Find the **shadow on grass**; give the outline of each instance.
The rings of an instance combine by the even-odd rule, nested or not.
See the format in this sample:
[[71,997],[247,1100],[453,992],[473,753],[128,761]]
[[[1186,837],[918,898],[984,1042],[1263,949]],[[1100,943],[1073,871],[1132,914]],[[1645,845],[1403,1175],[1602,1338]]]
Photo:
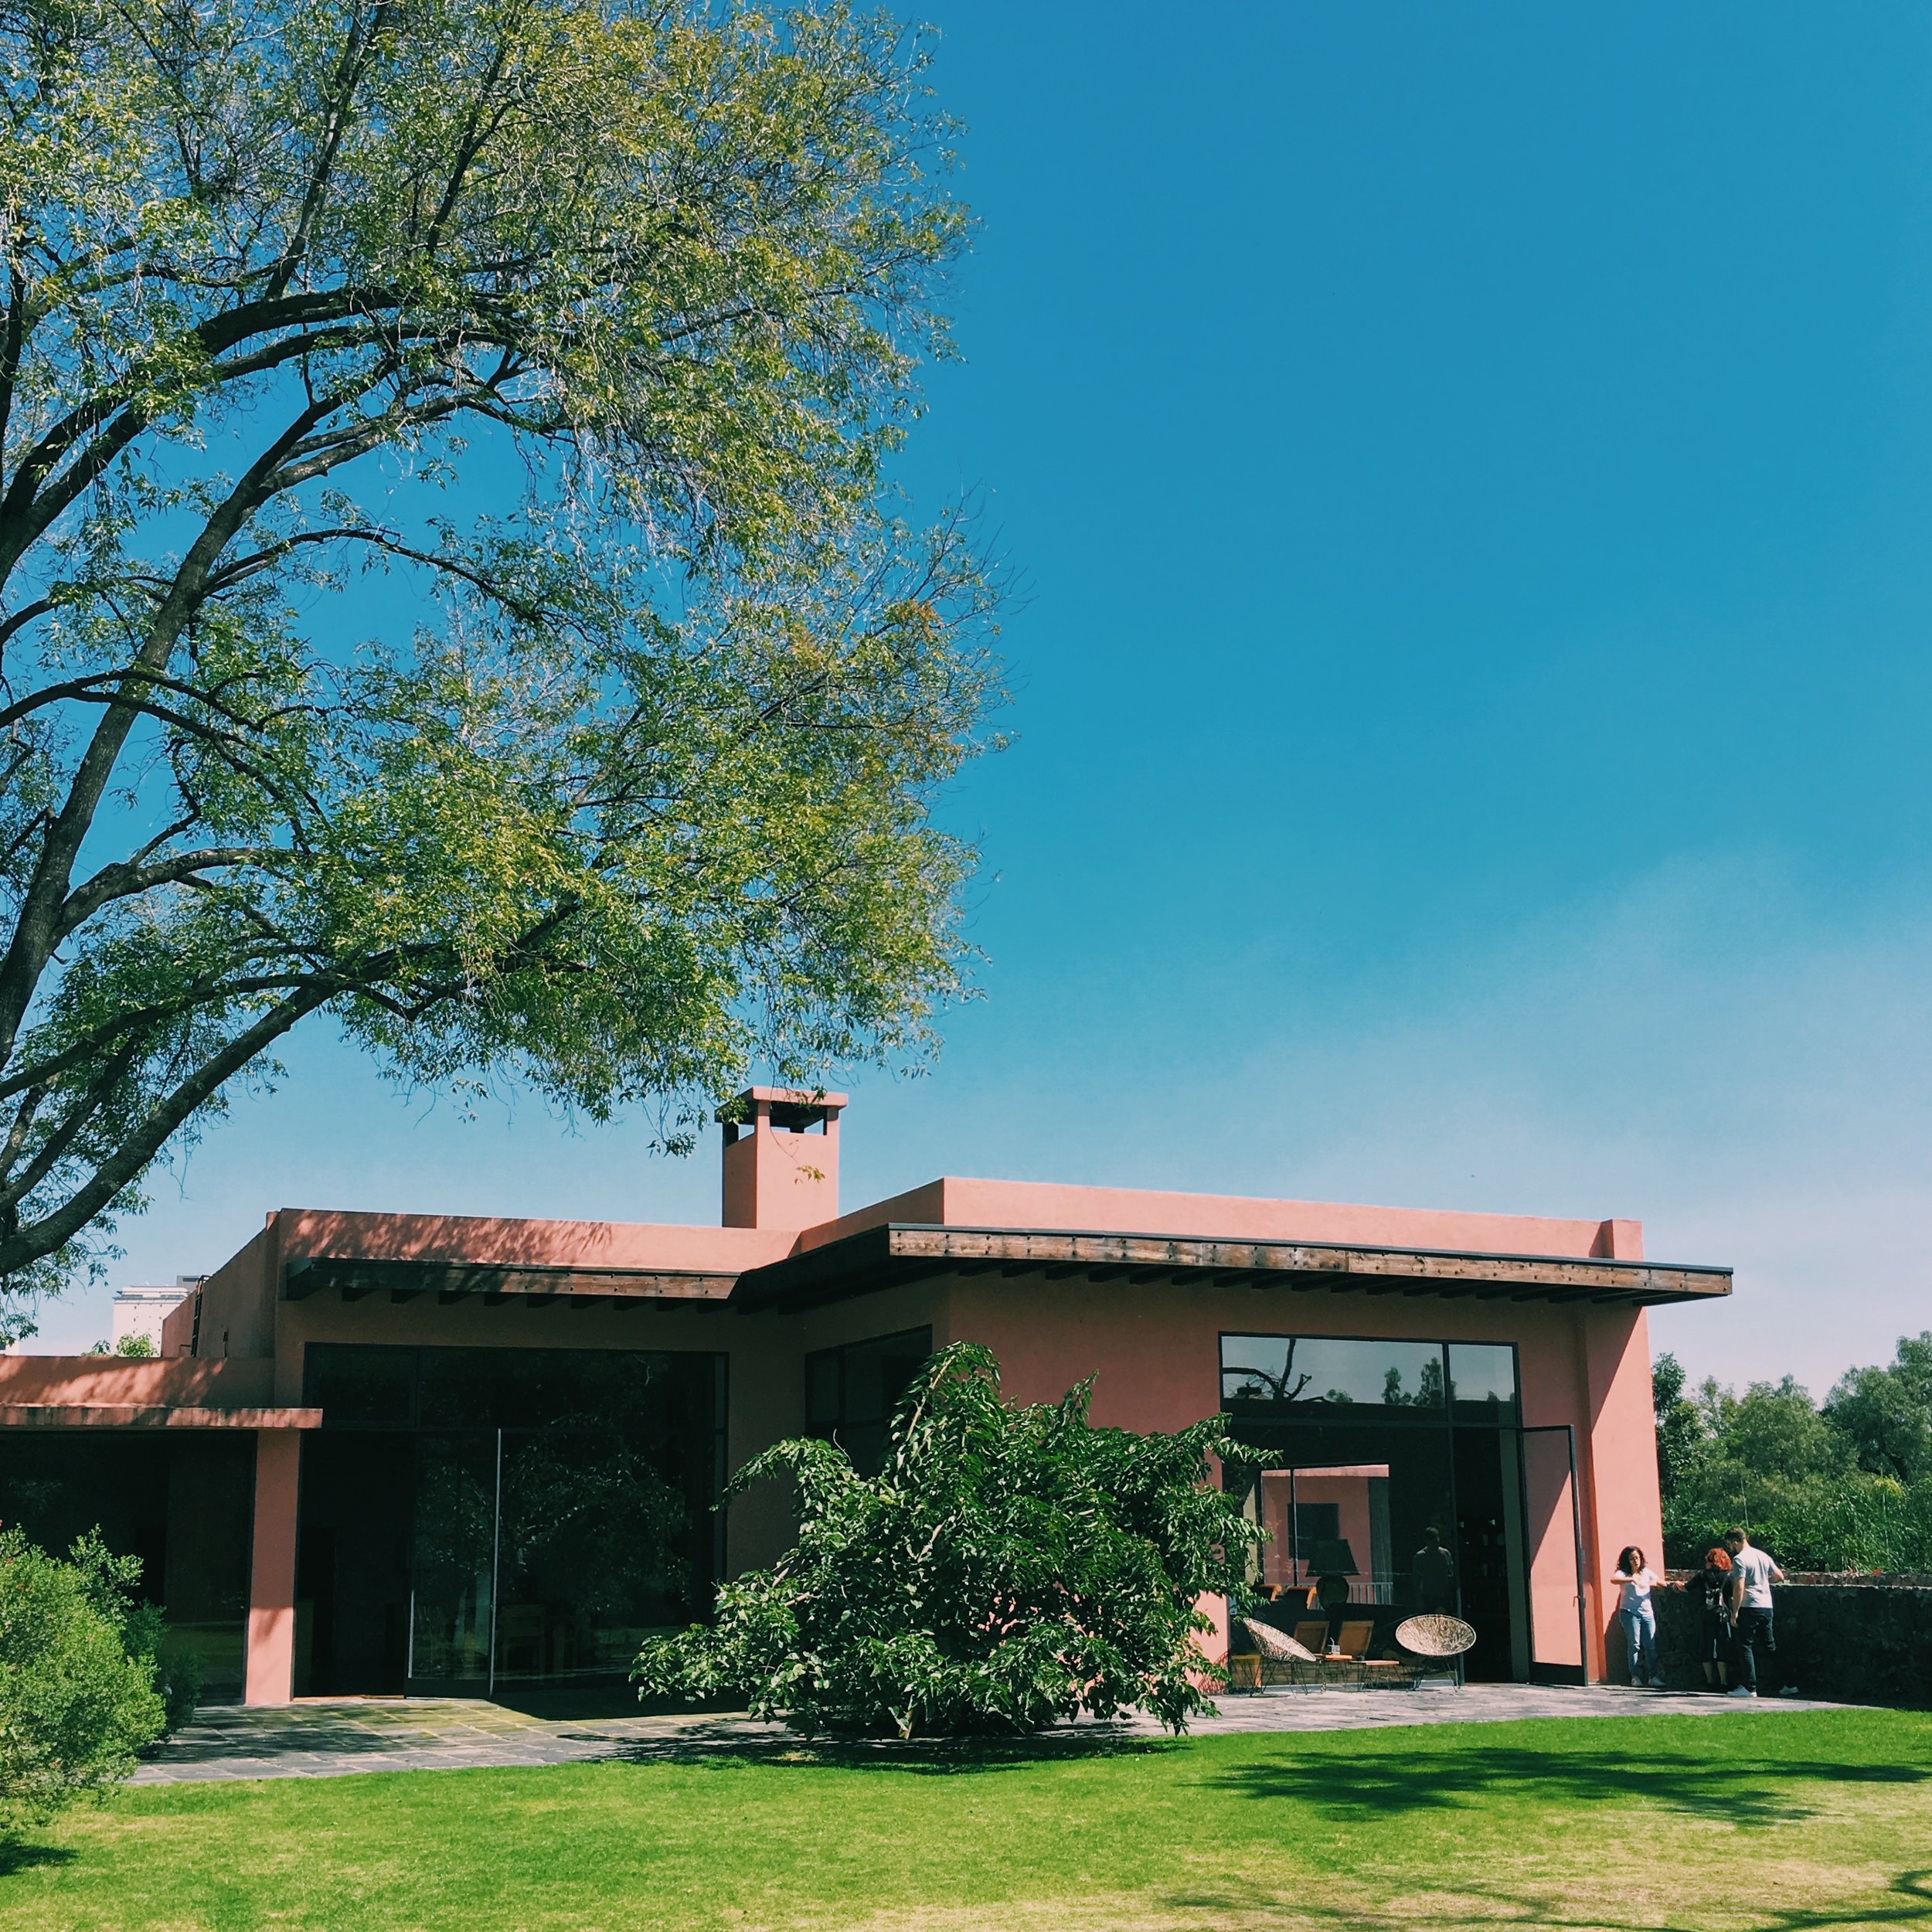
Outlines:
[[724,1767],[754,1765],[783,1768],[889,1771],[931,1776],[956,1776],[998,1772],[1079,1760],[1160,1755],[1175,1749],[1176,1740],[1081,1732],[1047,1733],[1019,1737],[900,1740],[790,1736],[752,1737],[701,1730],[662,1740],[641,1740],[613,1748],[607,1760],[641,1764],[674,1763]]
[[0,1837],[0,1879],[39,1868],[73,1863],[78,1854],[73,1849],[26,1843]]
[[1451,1751],[1427,1749],[1358,1757],[1285,1755],[1231,1769],[1206,1781],[1211,1787],[1243,1797],[1295,1804],[1335,1820],[1470,1807],[1485,1800],[1526,1798],[1571,1807],[1631,1798],[1747,1827],[1770,1825],[1812,1816],[1815,1808],[1803,1801],[1822,1787],[1919,1784],[1932,1774],[1917,1766],[1731,1756],[1710,1758],[1608,1750],[1553,1750],[1479,1745]]
[[[1413,1896],[1385,1913],[1355,1902],[1328,1906],[1304,1888],[1290,1898],[1260,1887],[1226,1886],[1168,1895],[1163,1902],[1172,1911],[1207,1914],[1260,1924],[1290,1912],[1300,1924],[1341,1927],[1343,1932],[1413,1932],[1422,1923],[1435,1932],[1462,1932],[1462,1929],[1515,1923],[1543,1932],[1654,1932],[1657,1919],[1617,1917],[1612,1901],[1597,1899],[1583,1910],[1559,1895],[1458,1883],[1444,1898],[1429,1897],[1427,1920],[1417,1918]],[[1749,1906],[1754,1932],[1830,1932],[1830,1928],[1915,1927],[1932,1923],[1932,1869],[1901,1872],[1886,1887],[1884,1903],[1874,1902],[1870,1893],[1838,1905],[1828,1901],[1777,1906],[1754,1896]]]

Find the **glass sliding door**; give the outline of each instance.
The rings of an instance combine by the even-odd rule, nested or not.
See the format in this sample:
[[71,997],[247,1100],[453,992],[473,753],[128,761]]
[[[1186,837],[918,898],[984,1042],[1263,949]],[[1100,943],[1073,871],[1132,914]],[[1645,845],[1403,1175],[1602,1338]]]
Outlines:
[[1458,1428],[1454,1434],[1456,1549],[1461,1616],[1477,1631],[1477,1645],[1464,1660],[1467,1674],[1478,1681],[1526,1681],[1530,1675],[1530,1633],[1519,1452],[1515,1430]]
[[689,1621],[700,1553],[691,1546],[692,1510],[689,1497],[638,1444],[617,1430],[505,1431],[503,1446],[497,1581],[500,1600],[495,1681],[625,1673],[648,1633]]
[[[1291,1631],[1309,1619],[1323,1619],[1334,1634],[1342,1621],[1369,1621],[1382,1643],[1403,1617],[1453,1600],[1453,1573],[1444,1553],[1453,1526],[1454,1490],[1450,1475],[1450,1433],[1447,1429],[1321,1427],[1270,1430],[1250,1422],[1236,1433],[1266,1460],[1250,1477],[1249,1509],[1269,1532],[1257,1580],[1274,1605],[1268,1619]],[[1325,1574],[1346,1578],[1346,1601],[1325,1611],[1315,1589]]]
[[409,1687],[445,1695],[478,1694],[488,1690],[495,1640],[500,1444],[499,1433],[420,1434],[416,1440],[415,1522],[411,1575],[411,1636],[407,1674]]
[[308,1350],[308,1388],[334,1401],[304,1451],[299,1590],[298,1690],[488,1696],[501,1684],[622,1679],[646,1635],[681,1627],[707,1614],[720,1566],[725,1376],[722,1355],[651,1352],[379,1348],[316,1344]]

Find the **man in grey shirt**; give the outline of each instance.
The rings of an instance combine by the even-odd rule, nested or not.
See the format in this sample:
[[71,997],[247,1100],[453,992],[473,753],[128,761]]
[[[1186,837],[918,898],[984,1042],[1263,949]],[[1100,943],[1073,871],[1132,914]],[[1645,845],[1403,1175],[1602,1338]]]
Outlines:
[[1767,1553],[1751,1545],[1743,1528],[1727,1529],[1723,1539],[1732,1560],[1730,1618],[1734,1636],[1733,1668],[1740,1678],[1727,1694],[1734,1696],[1757,1696],[1760,1661],[1768,1672],[1775,1658],[1771,1583],[1784,1580],[1784,1573]]

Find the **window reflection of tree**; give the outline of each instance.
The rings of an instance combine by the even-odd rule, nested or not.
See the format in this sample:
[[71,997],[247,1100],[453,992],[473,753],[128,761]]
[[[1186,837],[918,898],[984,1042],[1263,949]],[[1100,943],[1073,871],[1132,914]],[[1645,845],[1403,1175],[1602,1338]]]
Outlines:
[[691,1518],[686,1498],[667,1480],[648,1446],[628,1432],[594,1427],[558,1429],[505,1437],[501,1556],[506,1599],[514,1589],[511,1578],[546,1571],[572,1578],[571,1597],[595,1618],[621,1618],[650,1599],[668,1606],[688,1607],[695,1569],[688,1551]]
[[1440,1409],[1445,1405],[1445,1381],[1440,1356],[1437,1355],[1426,1359],[1420,1366],[1417,1389],[1413,1395],[1403,1393],[1401,1368],[1391,1365],[1386,1372],[1383,1400],[1385,1406]]
[[[1224,1399],[1289,1404],[1300,1399],[1313,1379],[1309,1372],[1297,1374],[1294,1366],[1297,1342],[1287,1340],[1280,1372],[1273,1374],[1267,1368],[1244,1364],[1228,1364],[1223,1368]],[[1263,1338],[1243,1337],[1237,1339],[1250,1345]],[[1230,1377],[1246,1377],[1247,1380],[1227,1386]],[[1333,1391],[1326,1400],[1335,1400]]]
[[[1224,1345],[1247,1352],[1248,1361],[1224,1360],[1222,1371],[1224,1403],[1264,1405],[1275,1408],[1409,1408],[1440,1411],[1447,1406],[1447,1383],[1440,1347],[1403,1342],[1386,1345],[1393,1351],[1427,1350],[1416,1362],[1417,1386],[1412,1391],[1404,1386],[1405,1365],[1398,1360],[1383,1366],[1380,1397],[1338,1386],[1314,1393],[1316,1375],[1334,1372],[1335,1365],[1318,1352],[1325,1348],[1374,1347],[1374,1343],[1336,1342],[1323,1338],[1230,1335]],[[1305,1343],[1316,1350],[1313,1367],[1298,1367],[1296,1351]],[[1253,1358],[1278,1349],[1281,1352],[1278,1366]],[[1359,1372],[1373,1373],[1365,1363]]]

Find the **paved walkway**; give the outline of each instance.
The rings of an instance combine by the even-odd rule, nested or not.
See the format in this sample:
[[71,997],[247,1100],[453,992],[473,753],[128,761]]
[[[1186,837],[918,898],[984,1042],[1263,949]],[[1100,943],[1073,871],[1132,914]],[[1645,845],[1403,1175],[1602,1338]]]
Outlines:
[[[549,1765],[602,1760],[647,1760],[781,1748],[794,1741],[781,1727],[729,1716],[628,1716],[569,1721],[539,1719],[475,1700],[304,1700],[281,1709],[206,1709],[137,1772],[135,1783],[340,1775],[369,1771]],[[1656,1715],[1747,1716],[1764,1712],[1838,1707],[1793,1698],[1753,1701],[1641,1689],[1483,1685],[1458,1690],[1445,1685],[1411,1691],[1281,1689],[1220,1699],[1220,1716],[1197,1723],[1195,1734],[1323,1731],[1444,1723],[1485,1723],[1528,1718]],[[1050,1734],[1066,1740],[1161,1735],[1151,1719],[1104,1725],[1083,1723]]]

